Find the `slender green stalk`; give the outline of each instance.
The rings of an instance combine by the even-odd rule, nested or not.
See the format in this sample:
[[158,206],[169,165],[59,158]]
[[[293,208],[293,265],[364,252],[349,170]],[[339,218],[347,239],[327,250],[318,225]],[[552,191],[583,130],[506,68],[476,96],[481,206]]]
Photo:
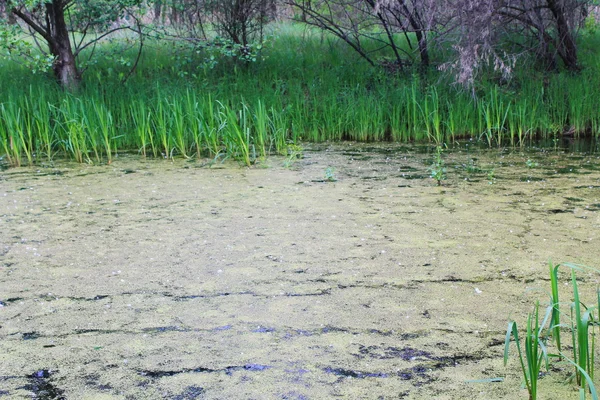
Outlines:
[[572,270],[573,297],[574,296],[573,306],[574,327],[575,331],[573,344],[575,356],[574,360],[579,367],[576,371],[577,383],[584,388],[585,383],[582,375],[580,371],[583,370],[593,377],[594,373],[594,366],[592,362],[593,358],[590,354],[591,348],[589,340],[589,327],[593,321],[593,314],[592,316],[593,307],[585,310],[582,315],[581,308],[581,304],[575,270]]
[[102,144],[104,149],[104,153],[107,159],[107,163],[109,164],[112,162],[112,158],[111,141],[114,135],[113,129],[114,129],[112,114],[105,106],[97,103],[92,104],[96,114],[96,119],[95,123],[97,127],[101,134]]
[[510,340],[514,336],[522,372],[526,387],[529,393],[530,400],[537,400],[537,394],[538,380],[543,364],[548,370],[548,355],[543,332],[545,326],[552,314],[552,307],[548,307],[541,325],[539,322],[539,304],[537,302],[533,312],[528,315],[527,328],[524,345],[524,349],[521,348],[521,342],[519,338],[517,325],[515,321],[509,322],[505,340],[504,357],[504,364],[506,365],[508,360]]
[[266,108],[261,100],[258,100],[253,117],[254,117],[255,137],[255,145],[258,149],[261,157],[267,157],[267,143],[269,135],[269,120]]
[[251,165],[250,154],[250,131],[248,125],[247,106],[243,103],[241,109],[237,113],[230,108],[220,103],[221,110],[220,111],[221,116],[226,123],[224,138],[225,145],[235,157],[241,159],[245,165],[249,166]]
[[226,125],[226,120],[220,117],[222,115],[216,111],[214,107],[214,103],[210,95],[205,102],[203,108],[204,112],[201,116],[201,128],[204,142],[210,156],[213,157],[221,153],[221,134]]
[[[584,52],[582,63],[588,67],[579,75],[559,74],[531,76],[528,71],[515,73],[509,84],[501,85],[483,73],[474,91],[462,90],[448,77],[440,73],[387,75],[369,66],[327,35],[300,34],[296,26],[282,26],[261,58],[244,70],[231,71],[232,64],[220,59],[213,69],[205,65],[206,54],[186,54],[195,61],[174,67],[171,47],[158,43],[149,46],[134,74],[124,86],[119,80],[122,71],[102,60],[89,68],[85,82],[75,96],[64,92],[53,82],[40,75],[33,76],[23,69],[0,62],[0,115],[0,160],[11,165],[33,164],[58,157],[69,157],[82,162],[104,159],[110,163],[117,151],[138,151],[144,156],[180,157],[225,155],[240,158],[264,157],[274,151],[285,155],[287,142],[341,140],[376,141],[432,141],[438,143],[466,138],[480,138],[490,145],[522,145],[534,138],[558,138],[567,130],[574,136],[588,134],[600,137],[600,99],[593,90],[600,84],[600,62]],[[599,33],[585,39],[595,44],[600,37]],[[219,104],[234,110],[235,120]],[[108,50],[113,44],[107,42],[98,44]],[[376,49],[376,44],[366,41],[364,45]],[[389,55],[374,53],[375,58]]]
[[150,146],[151,153],[155,158],[157,155],[157,148],[155,144],[151,123],[152,118],[150,109],[146,106],[144,102],[140,100],[140,101],[131,104],[129,108],[136,138],[141,154],[146,157],[147,146]]
[[2,127],[3,146],[5,154],[8,159],[10,164],[17,167],[21,166],[21,159],[23,151],[21,148],[21,142],[19,138],[22,134],[18,133],[22,130],[21,121],[21,110],[16,108],[11,104],[0,104],[0,115],[3,122]]
[[190,132],[192,139],[191,147],[195,149],[197,158],[200,158],[203,150],[202,137],[201,111],[200,106],[196,98],[195,94],[188,90],[186,93],[185,112],[184,111],[185,119],[185,125]]
[[557,346],[558,352],[561,352],[560,320],[560,305],[558,285],[558,269],[560,264],[554,266],[550,260],[549,265],[550,274],[551,290],[551,297],[552,315],[551,324],[552,334]]
[[172,157],[172,137],[171,133],[172,125],[172,119],[168,109],[164,105],[164,101],[158,100],[156,109],[153,115],[154,129],[158,137],[158,141],[161,145],[163,158],[167,159]]
[[48,161],[51,161],[53,157],[55,141],[53,135],[53,129],[50,123],[51,118],[50,115],[50,105],[47,103],[41,103],[36,108],[33,115],[36,134],[39,135],[38,140],[39,145],[37,151],[41,154],[45,154]]

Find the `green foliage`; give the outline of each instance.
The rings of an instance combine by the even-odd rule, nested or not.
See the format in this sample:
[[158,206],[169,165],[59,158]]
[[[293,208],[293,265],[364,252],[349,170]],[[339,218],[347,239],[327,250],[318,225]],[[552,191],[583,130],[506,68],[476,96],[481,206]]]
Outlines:
[[[519,86],[499,86],[492,82],[481,82],[475,101],[469,93],[458,91],[440,76],[433,76],[437,85],[433,88],[420,74],[397,76],[383,75],[339,43],[311,32],[299,32],[296,26],[284,25],[261,50],[256,62],[240,63],[219,53],[217,48],[197,50],[195,46],[180,48],[179,61],[173,59],[175,48],[149,39],[135,73],[122,85],[137,56],[136,48],[122,53],[128,44],[120,40],[99,45],[87,66],[86,78],[76,95],[66,95],[51,81],[40,75],[32,76],[24,66],[5,62],[0,67],[0,114],[0,158],[13,165],[36,163],[43,159],[65,156],[85,162],[107,162],[122,151],[139,151],[142,155],[154,157],[214,157],[218,154],[242,160],[244,164],[272,153],[286,155],[288,144],[303,141],[349,140],[370,141],[429,141],[436,144],[468,137],[481,137],[492,145],[521,145],[536,137],[556,138],[568,122],[573,125],[573,133],[600,135],[600,99],[592,89],[600,82],[600,63],[591,58],[581,76],[559,74],[548,76],[546,84],[535,76],[514,77]],[[442,153],[439,164],[435,159],[431,177],[441,184],[446,173]],[[68,136],[76,131],[80,140]],[[77,110],[66,115],[67,109]],[[22,115],[15,112],[17,105]]]
[[579,292],[575,274],[575,269],[571,269],[571,275],[573,287],[574,299],[571,308],[572,322],[571,330],[573,337],[573,361],[576,367],[575,374],[577,379],[577,383],[585,390],[587,375],[592,381],[594,374],[593,340],[590,344],[589,328],[594,322],[594,318],[592,314],[593,308],[588,308],[582,313],[581,308],[582,304],[579,297]]
[[25,40],[21,28],[18,24],[8,24],[6,20],[0,19],[0,45],[1,57],[5,60],[19,60],[21,64],[25,66],[34,73],[49,71],[54,60],[53,56],[41,54],[35,47],[31,41]]
[[546,343],[547,339],[543,331],[547,321],[551,313],[551,306],[547,309],[541,325],[539,319],[539,303],[536,303],[534,310],[528,317],[525,338],[522,349],[519,337],[517,325],[515,321],[509,322],[505,340],[504,357],[504,364],[506,365],[508,360],[510,340],[512,336],[515,341],[522,372],[525,384],[530,396],[530,400],[536,400],[538,382],[542,366],[545,366],[547,371],[549,361]]
[[[567,263],[553,265],[550,261],[549,266],[551,292],[550,297],[550,303],[540,324],[539,319],[539,303],[536,303],[534,310],[528,317],[526,337],[523,350],[516,324],[513,320],[509,323],[505,341],[504,363],[507,363],[511,336],[515,339],[518,354],[525,383],[530,395],[530,399],[536,399],[537,393],[537,383],[543,363],[547,370],[551,358],[564,360],[574,367],[574,376],[580,388],[580,398],[585,399],[586,392],[590,393],[593,400],[599,400],[593,380],[595,365],[595,330],[598,325],[598,320],[593,316],[597,306],[586,307],[580,298],[578,283],[576,277],[576,271],[582,271],[589,268]],[[558,273],[560,267],[569,269],[571,274],[571,282],[573,293],[573,300],[570,304],[570,316],[566,324],[560,321],[566,318],[561,311],[561,304],[559,298],[559,277]],[[570,346],[565,346],[562,334],[562,329],[568,329],[570,334]],[[557,350],[556,354],[549,354],[548,349],[550,342],[554,342]],[[568,357],[562,349],[571,347],[572,357]],[[597,300],[600,307],[600,291],[597,291]]]
[[256,62],[265,43],[264,41],[252,43],[244,45],[236,43],[231,40],[220,37],[216,37],[210,44],[205,46],[210,51],[215,52],[219,55],[234,59],[238,59],[244,62]]
[[536,162],[532,160],[528,159],[526,162],[526,166],[531,169],[538,167],[539,164]]
[[328,167],[325,169],[324,180],[328,182],[336,182],[337,180],[337,179],[335,175],[335,169],[332,167]]
[[476,164],[476,160],[471,158],[467,164],[463,164],[463,166],[466,172],[470,174],[474,174],[482,172],[482,169]]
[[550,276],[551,290],[551,294],[550,303],[552,307],[551,331],[559,353],[561,352],[561,338],[560,315],[560,305],[558,285],[558,269],[561,264],[554,266],[550,260],[549,264]]
[[598,29],[598,23],[595,15],[592,11],[585,19],[585,21],[583,25],[582,33],[587,36],[593,36],[597,33]]
[[261,60],[263,47],[267,44],[266,40],[253,42],[246,45],[238,44],[230,40],[218,36],[212,39],[192,42],[181,42],[176,44],[173,48],[170,57],[171,70],[179,77],[190,77],[194,79],[199,79],[207,76],[221,64],[225,69],[231,66],[235,69],[239,67],[245,68],[250,64]]
[[443,149],[441,145],[436,146],[434,159],[433,163],[430,168],[431,175],[429,176],[436,181],[438,186],[441,186],[442,181],[446,179],[446,169],[444,161],[442,155]]
[[495,168],[491,167],[487,172],[487,179],[489,184],[493,184],[494,183],[496,179],[495,172]]
[[303,150],[302,146],[296,144],[290,143],[292,144],[287,145],[287,156],[283,164],[285,168],[287,168],[291,167],[296,160],[302,158],[303,156]]
[[[122,21],[130,17],[136,22],[130,24],[135,26],[141,44],[141,31],[138,16],[134,16],[134,7],[138,9],[142,1],[136,0],[54,0],[50,1],[30,0],[5,0],[2,9],[2,14],[15,20],[0,20],[0,45],[4,58],[18,62],[35,72],[54,70],[54,76],[61,84],[63,88],[72,91],[78,89],[82,72],[91,64],[98,43],[118,31],[135,30]],[[86,62],[79,59],[87,47]],[[83,69],[78,67],[79,62],[83,65]],[[121,76],[122,81],[126,76]]]
[[141,0],[75,0],[68,15],[74,31],[90,30],[101,33],[110,29],[111,25],[120,18],[129,19],[125,11],[141,4]]

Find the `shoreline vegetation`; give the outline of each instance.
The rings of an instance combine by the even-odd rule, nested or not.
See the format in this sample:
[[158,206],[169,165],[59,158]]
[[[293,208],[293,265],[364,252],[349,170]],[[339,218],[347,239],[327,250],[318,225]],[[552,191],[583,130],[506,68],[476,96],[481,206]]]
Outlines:
[[[133,75],[122,83],[136,52],[125,53],[122,62],[102,58],[88,69],[81,87],[75,92],[65,91],[45,74],[36,74],[11,62],[0,65],[0,164],[15,166],[29,165],[65,157],[80,162],[109,164],[118,152],[134,152],[153,158],[233,158],[247,165],[270,154],[289,154],[289,146],[301,141],[316,142],[349,140],[363,142],[377,141],[450,143],[459,139],[482,140],[490,146],[520,146],[534,139],[557,139],[564,136],[598,136],[600,131],[600,98],[596,95],[600,82],[600,62],[593,51],[599,39],[596,32],[582,36],[580,46],[582,72],[540,73],[533,68],[523,68],[509,80],[500,79],[492,73],[479,79],[473,90],[465,90],[437,68],[424,72],[391,72],[379,67],[372,67],[338,39],[290,24],[276,26],[255,63],[243,63],[231,58],[212,59],[203,53],[188,54],[157,42],[148,44]],[[116,39],[102,44],[106,47],[121,45]]]

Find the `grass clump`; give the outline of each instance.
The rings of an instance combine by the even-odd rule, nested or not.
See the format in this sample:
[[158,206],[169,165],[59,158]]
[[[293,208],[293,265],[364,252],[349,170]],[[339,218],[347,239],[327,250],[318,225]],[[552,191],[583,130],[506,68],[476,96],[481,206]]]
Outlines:
[[336,182],[337,180],[337,178],[335,174],[335,169],[332,167],[327,167],[325,170],[324,177],[324,181],[329,182]]
[[447,179],[446,173],[446,169],[444,161],[442,157],[443,149],[441,145],[436,146],[433,164],[431,165],[430,169],[431,175],[430,173],[431,178],[435,180],[438,186],[441,186],[443,180]]
[[[580,75],[556,74],[542,77],[524,70],[507,83],[500,83],[491,76],[480,81],[473,93],[460,90],[439,70],[393,75],[371,66],[341,42],[331,36],[288,24],[275,27],[272,37],[255,62],[241,67],[227,58],[207,60],[208,54],[192,52],[184,58],[173,49],[149,39],[136,70],[124,84],[120,78],[128,70],[125,64],[110,64],[110,57],[90,64],[81,88],[74,94],[66,93],[46,76],[36,75],[14,64],[0,64],[0,157],[3,162],[14,166],[34,164],[65,156],[79,162],[109,163],[121,152],[135,152],[147,157],[215,158],[219,154],[251,166],[255,159],[275,153],[286,155],[288,144],[303,141],[319,142],[332,140],[379,141],[428,141],[434,143],[449,143],[462,138],[482,139],[491,146],[523,145],[535,137],[556,138],[564,132],[575,135],[600,135],[600,97],[594,95],[592,88],[600,85],[600,66],[590,49],[590,60],[582,60],[587,67]],[[108,42],[99,45],[103,54],[110,52],[110,46],[119,46]],[[137,58],[137,52],[123,55],[125,61]],[[595,44],[596,35],[583,39]]]
[[[599,325],[599,321],[594,313],[600,306],[600,290],[596,290],[598,305],[588,307],[581,301],[576,276],[576,271],[583,271],[584,267],[568,263],[554,265],[549,263],[551,293],[550,301],[540,323],[539,302],[535,305],[534,310],[528,317],[524,342],[519,336],[519,332],[516,321],[509,322],[505,340],[504,357],[504,363],[507,365],[511,338],[514,338],[520,363],[524,384],[528,391],[530,400],[537,399],[538,383],[543,366],[548,371],[551,360],[569,363],[574,369],[570,380],[575,382],[580,388],[580,399],[585,399],[588,392],[593,400],[597,400],[598,396],[594,383],[595,357],[595,331]],[[561,310],[561,304],[559,300],[559,279],[558,272],[560,267],[570,269],[573,295],[573,301],[568,304],[570,312],[568,318]],[[564,330],[568,333],[569,346],[565,346]],[[548,349],[552,343],[556,352],[550,353]],[[564,351],[569,348],[573,349],[571,357]]]
[[506,366],[508,359],[510,338],[513,337],[515,341],[525,384],[528,391],[530,400],[537,400],[537,390],[538,382],[543,364],[548,371],[548,356],[546,342],[547,338],[544,334],[544,328],[551,313],[551,308],[548,309],[541,324],[539,320],[539,303],[536,303],[534,310],[528,317],[526,328],[525,339],[522,350],[517,325],[516,321],[510,321],[508,327],[505,341],[504,358],[504,363]]

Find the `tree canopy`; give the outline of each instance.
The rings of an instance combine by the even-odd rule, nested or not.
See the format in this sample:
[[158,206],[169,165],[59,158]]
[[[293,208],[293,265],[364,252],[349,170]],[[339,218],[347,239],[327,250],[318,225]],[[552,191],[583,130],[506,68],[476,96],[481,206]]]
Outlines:
[[[130,30],[140,39],[140,53],[144,35],[151,31],[143,27],[168,24],[179,33],[172,35],[187,41],[207,41],[206,25],[230,43],[241,55],[252,61],[252,43],[263,38],[263,26],[277,16],[277,9],[296,9],[296,20],[326,30],[346,43],[372,65],[383,65],[400,71],[415,64],[424,69],[432,66],[453,72],[460,83],[471,84],[483,66],[490,66],[505,77],[511,74],[519,57],[529,53],[546,70],[566,69],[577,72],[580,68],[577,45],[577,36],[593,5],[591,0],[289,0],[279,4],[272,0],[173,0],[169,2],[158,0],[150,4],[137,0],[0,0],[0,13],[4,16],[0,31],[3,46],[8,54],[23,56],[34,70],[50,67],[59,83],[68,89],[77,87],[85,67],[80,60],[83,51],[89,48],[91,55],[98,41],[120,30]],[[392,60],[379,60],[375,53],[387,47],[394,56]],[[446,48],[444,59],[432,60],[431,48]],[[380,44],[377,48],[366,46],[365,42]],[[33,52],[35,47],[42,52]]]

